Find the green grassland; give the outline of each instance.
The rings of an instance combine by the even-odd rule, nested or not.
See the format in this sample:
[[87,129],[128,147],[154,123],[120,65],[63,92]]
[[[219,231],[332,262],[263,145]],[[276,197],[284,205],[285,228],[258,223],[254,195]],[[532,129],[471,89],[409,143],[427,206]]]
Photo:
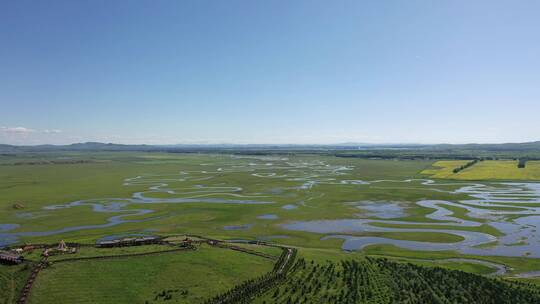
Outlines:
[[[259,236],[280,234],[284,232],[276,224],[293,220],[334,219],[349,217],[359,210],[341,203],[353,200],[389,200],[396,199],[412,201],[419,198],[441,198],[441,194],[404,187],[399,183],[389,183],[361,190],[354,185],[342,185],[338,189],[331,185],[323,185],[310,191],[299,190],[276,196],[271,193],[272,189],[291,187],[299,182],[268,179],[255,183],[251,174],[243,173],[220,174],[212,180],[212,184],[223,186],[243,186],[241,193],[261,193],[268,196],[274,204],[262,205],[210,204],[200,203],[170,204],[152,204],[153,214],[129,217],[131,219],[159,218],[159,219],[104,228],[63,233],[61,237],[71,241],[90,242],[104,235],[137,231],[148,229],[161,233],[189,233],[229,238],[255,238]],[[147,189],[144,185],[123,186],[124,179],[144,174],[173,174],[183,170],[201,170],[200,163],[206,163],[209,170],[219,167],[222,163],[231,161],[230,156],[198,155],[177,155],[150,153],[111,155],[107,153],[94,153],[92,157],[94,163],[4,166],[0,172],[0,222],[20,224],[17,232],[60,229],[64,227],[105,223],[110,214],[106,213],[92,212],[89,205],[44,212],[42,207],[53,204],[61,204],[77,200],[99,198],[130,197],[132,193]],[[336,165],[355,164],[352,174],[367,180],[383,178],[391,179],[411,178],[431,163],[424,161],[406,161],[341,159],[330,157],[322,158]],[[22,237],[23,241],[42,242],[54,242],[59,240],[58,236]],[[246,231],[224,231],[223,226],[253,224],[252,228]],[[307,198],[306,207],[290,210],[281,209],[283,205],[297,203]],[[409,210],[419,218],[432,210],[421,207]],[[275,214],[280,218],[276,221],[256,219],[259,214]],[[301,160],[320,160],[321,156],[306,156]],[[400,189],[400,195],[387,191],[387,187]],[[13,203],[21,203],[24,209],[13,209]],[[20,213],[32,214],[31,218],[17,217]],[[196,182],[181,184],[185,187],[201,183]],[[127,209],[136,209],[141,207],[131,205]],[[171,182],[170,187],[179,186]],[[219,199],[219,194],[211,196]]]
[[[155,245],[146,245],[144,246],[118,247],[112,248],[81,247],[80,247],[75,254],[65,254],[53,255],[48,258],[48,262],[54,262],[58,261],[71,259],[76,258],[85,258],[101,256],[106,256],[127,255],[138,254],[150,252],[158,252],[172,250],[177,248],[173,246]],[[34,250],[32,253],[33,254],[39,250]]]
[[[129,217],[129,219],[156,219],[104,228],[67,232],[60,235],[23,237],[22,242],[55,242],[62,238],[75,242],[92,242],[105,235],[150,230],[160,234],[188,233],[227,238],[253,239],[262,236],[287,234],[288,238],[278,241],[291,245],[312,247],[317,246],[326,247],[329,242],[320,242],[317,237],[303,232],[284,231],[278,224],[292,221],[348,218],[363,211],[343,203],[364,200],[380,201],[391,200],[410,202],[421,199],[446,199],[467,198],[440,192],[428,191],[423,187],[391,181],[360,188],[355,185],[330,185],[322,184],[313,189],[288,191],[280,195],[273,195],[272,190],[295,186],[298,182],[275,179],[256,180],[248,173],[222,173],[212,179],[211,184],[223,186],[243,186],[242,193],[260,193],[269,197],[273,204],[255,205],[190,203],[180,204],[151,204],[152,214]],[[124,179],[145,174],[173,174],[181,171],[200,170],[203,162],[209,170],[214,170],[224,163],[236,161],[227,155],[218,155],[146,153],[94,153],[87,156],[92,162],[87,163],[4,166],[0,172],[0,221],[22,225],[16,231],[38,231],[58,229],[62,227],[105,223],[110,214],[106,213],[92,212],[90,206],[82,206],[45,212],[42,207],[53,204],[60,204],[83,199],[119,197],[130,197],[132,193],[145,190],[148,186],[142,185],[123,186]],[[420,172],[432,164],[428,161],[371,160],[313,156],[289,156],[291,161],[324,161],[333,165],[355,165],[350,177],[364,180],[385,179],[399,180],[418,177]],[[431,221],[424,217],[434,209],[410,205],[403,220],[421,223]],[[376,236],[414,240],[427,239],[449,239],[447,234],[416,235],[410,234],[379,233]],[[224,231],[223,226],[251,224],[251,229]],[[280,207],[289,204],[296,204],[304,200],[305,205],[293,210],[285,210]],[[278,220],[265,220],[256,218],[262,214],[274,214],[278,216]],[[495,229],[471,227],[473,231],[497,233]],[[200,184],[200,181],[181,183],[182,188]],[[12,206],[16,202],[21,203],[25,208],[15,210]],[[31,218],[17,217],[20,213],[33,214]],[[78,159],[85,156],[71,153],[70,157]],[[136,209],[141,207],[130,205],[127,209]],[[170,187],[181,187],[173,182]],[[466,214],[456,214],[466,219]],[[276,168],[277,175],[283,172]]]
[[[399,202],[406,207],[406,213],[399,220],[416,224],[372,223],[378,227],[444,229],[483,232],[497,237],[502,233],[481,219],[473,219],[484,224],[477,227],[463,227],[451,222],[443,226],[428,225],[433,221],[425,216],[436,210],[413,204],[420,200],[442,200],[455,201],[469,198],[466,194],[452,193],[463,182],[452,176],[452,170],[468,161],[433,162],[428,160],[377,160],[316,155],[279,155],[260,162],[276,162],[275,158],[287,158],[290,163],[324,163],[335,167],[354,166],[347,172],[347,179],[365,181],[386,180],[368,185],[334,184],[325,167],[288,169],[277,166],[259,169],[262,173],[310,175],[327,182],[312,188],[301,188],[303,180],[253,176],[251,171],[226,172],[218,169],[248,164],[251,160],[223,154],[194,154],[130,152],[108,152],[82,153],[71,152],[62,154],[43,154],[20,157],[16,160],[0,157],[0,223],[20,224],[12,232],[47,231],[76,226],[103,224],[115,213],[94,212],[89,205],[47,211],[42,207],[89,199],[99,202],[116,198],[120,201],[148,188],[149,184],[124,185],[126,179],[141,176],[179,177],[180,171],[191,172],[195,178],[186,180],[167,180],[168,188],[178,190],[175,194],[163,192],[148,192],[144,196],[164,198],[196,196],[200,198],[227,199],[237,196],[256,196],[270,204],[228,204],[201,202],[177,203],[127,204],[123,212],[149,208],[153,213],[130,216],[124,219],[144,221],[124,223],[114,226],[65,232],[60,234],[20,237],[19,242],[55,243],[62,239],[68,242],[92,243],[103,236],[136,233],[167,235],[191,234],[227,240],[243,239],[252,240],[262,239],[298,248],[300,257],[323,264],[328,260],[338,263],[343,259],[364,260],[366,256],[389,257],[395,260],[483,274],[491,273],[493,268],[473,263],[443,262],[437,260],[463,257],[500,263],[512,268],[512,272],[540,270],[540,259],[517,257],[468,256],[453,252],[410,251],[387,245],[372,245],[360,252],[350,253],[341,251],[342,239],[321,240],[322,234],[286,230],[280,225],[297,221],[347,219],[369,216],[368,212],[355,207],[351,202],[367,201],[378,202]],[[165,253],[152,256],[123,258],[119,261],[88,261],[55,263],[40,274],[31,298],[31,303],[73,303],[83,299],[89,303],[142,303],[153,300],[163,290],[189,290],[188,296],[175,291],[174,298],[178,303],[197,303],[210,296],[224,291],[236,284],[270,270],[272,266],[271,261],[237,252],[204,247],[195,252]],[[399,232],[360,232],[348,234],[384,237],[392,239],[452,243],[462,241],[461,237],[453,234],[434,232],[419,233]],[[2,298],[13,298],[27,273],[16,267],[0,265]],[[101,255],[105,252],[116,254],[138,253],[147,250],[167,250],[164,246],[105,249],[82,247],[77,256],[88,257]],[[435,191],[417,182],[402,182],[407,179],[424,178],[427,174],[435,178],[453,178],[452,184],[440,184]],[[201,185],[206,186],[243,188],[234,192],[199,193]],[[458,219],[473,220],[463,208],[445,205]],[[491,162],[482,161],[456,175],[470,174],[475,170]],[[50,159],[65,158],[85,162],[62,163],[42,163]],[[280,249],[258,246],[258,250],[278,257]],[[247,229],[226,230],[226,226],[249,225]],[[267,214],[275,215],[276,219],[263,219],[258,217]],[[527,169],[535,171],[535,162],[527,162]],[[35,254],[27,257],[35,262],[40,257]],[[50,261],[62,259],[67,256],[53,256]],[[213,172],[210,179],[201,170]],[[238,244],[246,249],[255,245]],[[284,209],[288,205],[294,205],[295,209]],[[506,210],[516,210],[509,205]]]
[[372,245],[365,248],[363,254],[370,256],[385,257],[397,257],[413,259],[432,260],[436,261],[437,260],[453,258],[467,258],[486,261],[505,265],[510,268],[509,274],[512,274],[531,270],[532,269],[540,269],[540,259],[520,257],[487,256],[481,256],[460,254],[450,251],[436,251],[431,252],[416,250],[409,250],[390,245],[381,245]]
[[19,296],[26,281],[30,274],[32,266],[30,263],[25,263],[20,265],[10,266],[0,265],[0,304],[7,304],[16,303]]
[[170,289],[173,303],[200,303],[213,295],[224,291],[243,281],[260,275],[271,270],[273,266],[273,261],[263,258],[235,251],[217,248],[211,248],[204,245],[195,251],[164,253],[156,255],[127,257],[106,260],[87,260],[70,262],[54,263],[40,273],[31,294],[29,303],[146,303],[166,303],[164,299],[155,296]]
[[457,173],[452,172],[454,169],[463,165],[469,161],[439,161],[433,164],[433,167],[422,171],[422,174],[428,175],[432,178],[466,180],[540,180],[540,161],[528,161],[525,168],[517,168],[518,161],[510,160],[485,160],[478,163]]

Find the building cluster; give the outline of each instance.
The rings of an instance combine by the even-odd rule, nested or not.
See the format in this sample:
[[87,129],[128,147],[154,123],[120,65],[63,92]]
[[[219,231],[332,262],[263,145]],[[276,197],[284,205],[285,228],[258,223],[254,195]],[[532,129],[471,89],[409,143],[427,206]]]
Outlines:
[[119,247],[134,246],[143,245],[156,244],[161,242],[162,238],[155,236],[143,236],[139,237],[132,237],[110,240],[101,240],[96,243],[96,247],[103,248]]
[[68,247],[68,245],[62,240],[61,240],[58,245],[57,247],[48,248],[41,254],[44,256],[48,256],[46,257],[53,255],[64,254],[68,253],[72,254],[77,252],[77,247]]
[[0,251],[0,263],[5,264],[15,265],[16,264],[20,264],[24,262],[24,258],[21,254],[16,252],[17,251]]

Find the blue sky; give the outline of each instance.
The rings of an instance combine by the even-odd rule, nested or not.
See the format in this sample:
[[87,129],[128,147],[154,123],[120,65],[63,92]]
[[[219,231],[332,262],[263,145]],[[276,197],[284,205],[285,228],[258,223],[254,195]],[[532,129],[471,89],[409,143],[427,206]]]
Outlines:
[[534,1],[257,1],[3,1],[0,5],[0,143],[21,144],[53,143],[57,144],[88,141],[161,144],[190,143],[329,143],[354,142],[389,143],[417,143],[512,142],[540,140],[540,1]]

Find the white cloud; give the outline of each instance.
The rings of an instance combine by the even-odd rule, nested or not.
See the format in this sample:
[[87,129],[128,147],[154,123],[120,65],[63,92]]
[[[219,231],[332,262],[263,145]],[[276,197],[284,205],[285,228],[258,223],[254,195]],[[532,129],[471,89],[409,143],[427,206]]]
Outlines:
[[43,130],[43,133],[52,134],[57,134],[62,133],[62,130],[56,129],[47,129]]
[[35,131],[35,130],[23,127],[0,127],[0,132],[4,133],[13,134],[25,134],[34,133]]
[[58,129],[49,129],[39,130],[18,126],[20,127],[9,127],[1,126],[0,129],[0,133],[6,134],[19,135],[23,135],[35,133],[52,134],[57,134],[62,133],[62,131]]

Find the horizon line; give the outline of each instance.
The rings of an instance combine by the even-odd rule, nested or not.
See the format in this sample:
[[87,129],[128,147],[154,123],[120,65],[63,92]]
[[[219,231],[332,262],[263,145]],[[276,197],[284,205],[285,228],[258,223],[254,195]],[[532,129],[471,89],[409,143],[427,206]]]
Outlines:
[[442,142],[431,143],[411,142],[388,142],[384,143],[362,142],[323,143],[232,143],[228,142],[218,143],[213,143],[209,142],[205,143],[170,143],[158,144],[136,143],[125,143],[105,142],[95,141],[75,142],[63,144],[49,144],[45,143],[41,144],[16,144],[0,143],[0,145],[4,145],[16,147],[56,146],[64,146],[90,144],[115,145],[130,146],[212,146],[408,146],[447,145],[493,145],[516,144],[540,143],[540,139],[535,141],[511,142],[488,142],[484,143],[476,142],[456,143]]

